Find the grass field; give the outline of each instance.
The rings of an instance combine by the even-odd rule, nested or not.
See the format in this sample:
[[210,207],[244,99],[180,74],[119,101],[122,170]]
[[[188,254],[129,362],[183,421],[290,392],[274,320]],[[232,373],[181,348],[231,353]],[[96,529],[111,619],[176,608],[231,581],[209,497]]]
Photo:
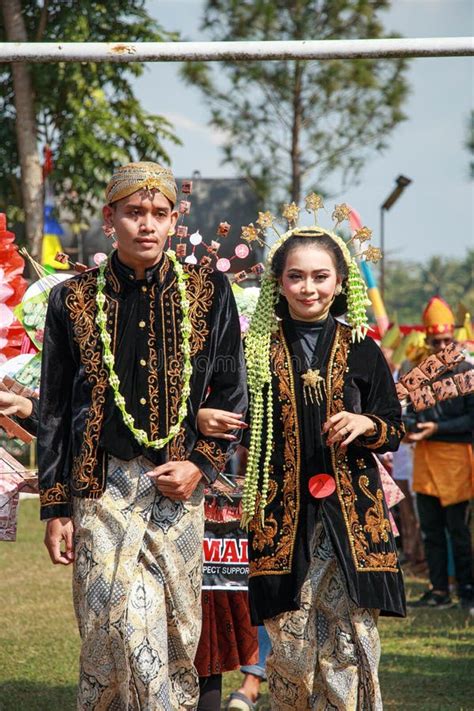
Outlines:
[[[72,711],[75,707],[75,689],[79,643],[71,602],[69,569],[52,566],[42,543],[43,525],[38,520],[38,502],[32,498],[21,502],[17,543],[0,543],[0,711]],[[453,609],[444,611],[417,611],[404,620],[380,619],[383,654],[380,673],[385,708],[409,711],[474,711],[474,645],[472,627],[473,618],[463,611]],[[224,686],[226,695],[240,685],[240,672],[225,675]],[[417,596],[424,587],[421,581],[407,580],[408,596]],[[264,694],[259,707],[262,711],[269,708]]]

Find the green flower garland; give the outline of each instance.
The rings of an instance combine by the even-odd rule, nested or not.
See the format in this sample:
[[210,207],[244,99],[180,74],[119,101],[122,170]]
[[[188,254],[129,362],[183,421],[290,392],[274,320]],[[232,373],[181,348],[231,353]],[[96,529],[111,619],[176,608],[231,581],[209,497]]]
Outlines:
[[257,505],[263,523],[268,490],[270,464],[273,442],[273,399],[270,362],[270,349],[272,333],[278,328],[275,307],[279,297],[279,289],[277,281],[271,271],[272,260],[276,252],[291,236],[314,231],[316,235],[327,234],[339,245],[348,267],[347,292],[348,309],[346,317],[352,331],[352,340],[363,340],[369,327],[365,306],[369,304],[366,287],[355,258],[351,254],[344,240],[333,232],[319,227],[311,228],[291,228],[279,238],[269,251],[266,270],[263,277],[260,295],[245,340],[245,350],[249,391],[251,403],[250,420],[250,443],[242,503],[242,516],[241,525],[246,528],[256,513]]
[[97,311],[96,322],[99,328],[100,336],[103,347],[103,360],[109,372],[109,383],[113,390],[114,400],[121,413],[124,422],[135,438],[141,445],[158,450],[163,448],[167,444],[179,433],[183,420],[187,413],[187,402],[190,392],[190,383],[192,372],[191,355],[191,341],[192,328],[189,316],[190,304],[187,295],[185,282],[187,277],[182,266],[173,251],[169,250],[165,253],[171,261],[176,275],[182,313],[182,319],[180,329],[182,339],[181,348],[184,358],[182,394],[178,414],[178,421],[171,427],[167,436],[157,440],[149,440],[146,432],[136,427],[133,416],[127,412],[125,400],[120,391],[120,382],[115,370],[115,359],[111,349],[111,337],[106,328],[107,316],[104,308],[106,299],[104,291],[106,282],[105,278],[106,260],[100,264],[97,279],[97,293],[96,297]]
[[[255,513],[260,475],[262,473],[262,484],[260,493],[259,508],[263,520],[268,490],[270,462],[273,439],[273,397],[270,364],[270,349],[272,332],[278,327],[274,308],[278,299],[278,285],[272,275],[264,274],[259,298],[245,340],[245,350],[249,393],[251,402],[250,417],[250,429],[251,435],[242,502],[242,526],[246,528]],[[262,447],[265,453],[262,470],[260,464]],[[265,423],[265,445],[262,441]]]

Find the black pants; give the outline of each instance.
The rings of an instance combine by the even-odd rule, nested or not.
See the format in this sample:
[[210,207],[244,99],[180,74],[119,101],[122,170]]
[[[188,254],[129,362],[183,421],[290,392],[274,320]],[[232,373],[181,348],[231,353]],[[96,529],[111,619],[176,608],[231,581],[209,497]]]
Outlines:
[[452,544],[456,579],[460,592],[466,586],[472,584],[472,572],[471,539],[469,527],[469,500],[443,507],[437,497],[417,493],[417,506],[431,584],[435,590],[448,591],[448,550],[445,529],[449,532]]
[[197,711],[220,711],[221,707],[222,685],[222,674],[216,674],[208,677],[199,677],[200,695]]

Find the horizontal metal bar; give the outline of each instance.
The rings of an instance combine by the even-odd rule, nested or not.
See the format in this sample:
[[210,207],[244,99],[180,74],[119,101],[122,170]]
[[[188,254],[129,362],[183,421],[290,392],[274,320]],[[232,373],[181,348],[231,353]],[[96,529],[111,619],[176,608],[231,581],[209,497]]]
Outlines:
[[109,61],[118,62],[195,61],[304,59],[369,58],[385,57],[474,56],[474,37],[443,37],[439,38],[409,38],[344,40],[261,41],[224,42],[102,43],[94,42],[80,43],[0,43],[0,62],[62,62],[89,61],[96,62]]

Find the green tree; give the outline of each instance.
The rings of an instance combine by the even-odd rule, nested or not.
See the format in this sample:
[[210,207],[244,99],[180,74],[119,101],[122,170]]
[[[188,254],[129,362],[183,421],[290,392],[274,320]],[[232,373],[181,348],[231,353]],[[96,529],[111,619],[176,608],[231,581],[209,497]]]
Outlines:
[[396,316],[400,324],[420,323],[421,313],[425,303],[420,287],[420,268],[418,264],[402,261],[391,260],[386,264],[385,283],[385,305],[389,318],[393,321]]
[[474,315],[474,249],[469,249],[464,260],[450,260],[450,271],[445,290],[446,300],[451,304],[455,306],[460,302],[470,311],[471,315]]
[[438,295],[443,296],[443,291],[445,286],[450,280],[452,276],[449,262],[443,257],[435,255],[424,264],[419,267],[420,291],[427,300],[434,295]]
[[[43,219],[42,198],[42,175],[37,146],[37,128],[31,71],[28,65],[23,63],[16,63],[11,66],[12,103],[14,119],[8,112],[7,99],[2,103],[2,93],[0,93],[0,113],[3,117],[0,127],[0,169],[7,177],[9,187],[19,202],[23,203],[28,236],[33,255],[37,256],[41,244]],[[5,40],[23,42],[28,39],[20,0],[0,0],[1,15],[3,17]],[[18,172],[21,176],[20,186],[15,178],[15,166],[19,166]]]
[[[225,132],[224,162],[232,163],[240,173],[252,181],[262,200],[290,196],[299,203],[302,190],[317,188],[335,171],[341,172],[344,185],[356,177],[372,152],[383,150],[394,127],[405,118],[401,108],[408,91],[405,75],[406,60],[346,59],[317,61],[283,60],[255,62],[229,61],[212,66],[208,63],[189,63],[182,70],[188,82],[202,91],[210,108],[212,126]],[[279,40],[377,38],[386,36],[380,20],[380,13],[390,5],[388,0],[220,0],[207,0],[202,26],[213,40]]]
[[[30,249],[38,256],[41,235],[30,211],[24,184],[28,179],[25,161],[21,160],[22,140],[15,128],[23,126],[25,106],[18,103],[18,96],[25,96],[24,82],[30,80],[29,104],[26,108],[35,121],[28,123],[27,138],[30,159],[36,145],[36,162],[43,146],[49,145],[53,152],[54,171],[50,177],[63,206],[69,209],[77,220],[82,220],[96,200],[101,198],[104,182],[115,166],[128,160],[145,159],[170,162],[163,142],[177,142],[170,123],[162,117],[147,113],[140,105],[134,94],[134,81],[145,71],[142,63],[63,63],[16,65],[28,70],[19,78],[14,76],[10,65],[0,64],[0,210],[6,210],[10,220],[27,218],[26,230]],[[86,41],[129,42],[171,39],[148,14],[143,0],[110,0],[106,3],[93,0],[85,0],[78,5],[70,0],[44,0],[41,4],[34,0],[0,0],[0,41],[18,39],[51,42]],[[41,197],[35,204],[35,213],[42,212],[41,171],[35,170],[32,180],[36,184],[30,189]]]
[[396,314],[400,323],[420,323],[423,310],[430,298],[436,295],[442,296],[456,313],[458,305],[462,303],[472,315],[474,311],[474,249],[469,249],[466,253],[465,257],[460,259],[437,256],[432,257],[424,264],[392,260],[387,264],[386,275],[385,305],[390,318],[394,318]]

